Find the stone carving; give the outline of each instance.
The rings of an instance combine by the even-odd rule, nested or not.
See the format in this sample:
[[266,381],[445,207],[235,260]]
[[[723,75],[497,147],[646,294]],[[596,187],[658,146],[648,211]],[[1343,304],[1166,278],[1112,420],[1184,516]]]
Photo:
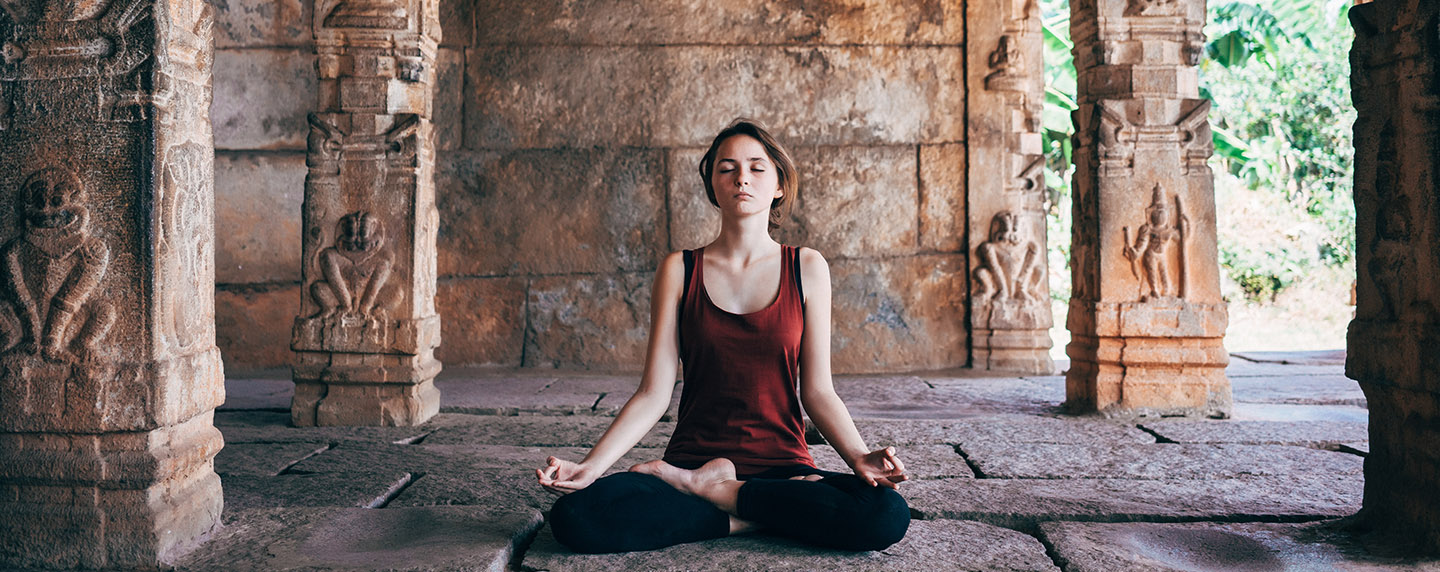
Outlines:
[[1126,16],[1161,16],[1174,14],[1181,5],[1179,0],[1129,0],[1125,13]]
[[[66,168],[53,166],[40,169],[26,178],[17,196],[17,210],[23,222],[23,233],[3,246],[4,285],[15,304],[5,311],[6,319],[0,322],[4,330],[6,354],[20,354],[44,359],[31,373],[47,372],[62,383],[73,365],[84,375],[99,374],[105,360],[98,346],[116,320],[115,308],[102,297],[95,297],[96,289],[105,275],[110,261],[108,246],[91,232],[86,190],[78,176]],[[18,315],[18,323],[12,322],[11,315]]]
[[1124,115],[1123,106],[1119,102],[1103,101],[1097,105],[1100,126],[1096,136],[1102,156],[1108,158],[1129,158],[1134,155],[1136,134],[1134,127]]
[[1032,192],[1044,189],[1044,156],[1035,156],[1029,160],[1025,167],[1021,169],[1018,176],[1011,181],[1010,188],[1022,192]]
[[335,245],[321,251],[319,257],[324,280],[315,281],[310,290],[321,310],[314,318],[325,320],[339,319],[341,323],[371,321],[386,322],[389,314],[401,301],[400,290],[389,280],[394,258],[385,246],[384,226],[379,218],[366,211],[357,211],[341,217],[337,224]]
[[1380,318],[1398,321],[1413,298],[1406,278],[1414,275],[1410,218],[1413,211],[1413,201],[1398,183],[1398,155],[1396,126],[1388,120],[1378,133],[1374,189],[1380,207],[1376,210],[1374,240],[1370,247],[1371,257],[1366,266],[1378,290],[1380,305]]
[[1038,299],[1041,295],[1039,286],[1044,278],[1040,261],[1041,253],[1036,243],[1023,237],[1018,215],[1010,211],[1002,211],[993,217],[990,227],[989,240],[978,247],[976,252],[980,265],[975,271],[976,288],[974,294],[978,306],[985,306],[993,303],[1026,302]]
[[[1129,227],[1124,227],[1125,242],[1124,255],[1130,261],[1132,274],[1139,280],[1143,272],[1142,302],[1186,297],[1188,278],[1188,265],[1186,257],[1186,244],[1189,238],[1190,224],[1184,213],[1180,197],[1175,195],[1173,210],[1161,184],[1155,184],[1152,201],[1146,210],[1147,221],[1139,227],[1132,245],[1129,234]],[[1175,282],[1171,280],[1170,244],[1178,244],[1178,278]]]
[[985,78],[985,88],[993,90],[1016,90],[1015,82],[1022,77],[1024,65],[1024,54],[1010,34],[1000,36],[996,48],[988,55],[988,61],[990,72]]
[[336,5],[325,18],[324,26],[332,28],[352,28],[390,30],[403,30],[408,27],[409,15],[405,6],[392,0],[343,0]]

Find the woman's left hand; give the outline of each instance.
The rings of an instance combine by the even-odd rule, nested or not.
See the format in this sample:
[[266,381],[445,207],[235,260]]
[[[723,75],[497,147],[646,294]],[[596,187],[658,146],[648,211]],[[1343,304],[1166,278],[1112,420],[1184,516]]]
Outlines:
[[908,480],[903,464],[896,455],[894,446],[870,452],[857,459],[853,467],[854,473],[863,480],[872,486],[882,486],[894,489],[898,488],[898,483]]

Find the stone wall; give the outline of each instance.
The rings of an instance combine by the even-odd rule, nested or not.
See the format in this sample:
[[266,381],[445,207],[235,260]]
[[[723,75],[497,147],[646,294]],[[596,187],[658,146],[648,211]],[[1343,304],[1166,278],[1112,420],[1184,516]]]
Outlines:
[[[965,319],[967,289],[965,249],[966,99],[963,3],[878,0],[843,3],[735,1],[721,3],[660,1],[537,2],[533,0],[445,0],[441,6],[442,36],[434,112],[440,218],[438,303],[444,338],[437,356],[448,365],[637,369],[643,359],[652,273],[667,251],[703,245],[716,232],[718,217],[705,199],[695,166],[713,134],[738,115],[761,119],[794,150],[802,176],[802,200],[779,239],[819,249],[830,260],[835,291],[835,369],[841,373],[964,366],[968,359]],[[305,173],[306,114],[317,99],[309,1],[214,0],[217,8],[214,123],[216,139],[218,337],[232,371],[288,365],[291,323],[299,310],[301,206]]]

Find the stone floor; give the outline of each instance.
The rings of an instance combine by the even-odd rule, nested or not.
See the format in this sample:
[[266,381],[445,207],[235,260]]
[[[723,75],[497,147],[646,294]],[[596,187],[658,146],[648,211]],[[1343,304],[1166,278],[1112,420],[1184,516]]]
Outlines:
[[[444,406],[435,420],[416,428],[292,428],[288,423],[289,383],[282,371],[229,380],[229,401],[215,416],[227,444],[215,460],[225,491],[224,529],[178,565],[181,570],[1061,570],[1440,570],[1440,563],[1397,560],[1372,540],[1364,544],[1341,532],[1342,519],[1360,507],[1368,439],[1366,402],[1356,383],[1343,377],[1343,352],[1299,354],[1237,354],[1229,368],[1236,404],[1234,420],[1145,419],[1128,421],[1062,416],[1063,376],[989,377],[969,371],[839,378],[836,383],[870,445],[897,445],[915,480],[901,487],[915,518],[904,541],[882,552],[846,553],[814,549],[760,534],[625,555],[576,555],[557,545],[543,521],[551,498],[534,483],[533,471],[548,454],[579,460],[629,395],[635,376],[449,369],[440,382]],[[663,422],[617,468],[659,455],[673,423]],[[836,453],[813,435],[813,450],[823,468],[844,468]]]

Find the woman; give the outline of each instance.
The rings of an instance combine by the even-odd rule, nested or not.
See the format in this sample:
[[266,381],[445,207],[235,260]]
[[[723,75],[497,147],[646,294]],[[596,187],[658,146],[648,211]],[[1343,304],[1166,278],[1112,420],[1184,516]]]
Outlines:
[[[899,541],[909,526],[909,508],[894,489],[907,478],[893,448],[869,451],[833,387],[830,369],[830,283],[827,261],[815,250],[780,245],[767,232],[798,198],[799,185],[792,158],[765,129],[751,121],[738,120],[719,133],[698,166],[709,200],[721,213],[720,236],[698,251],[669,254],[659,269],[653,286],[651,335],[641,385],[584,460],[576,463],[551,457],[537,474],[540,485],[562,495],[551,510],[550,521],[556,539],[577,552],[616,552],[652,549],[760,529],[816,545],[849,550],[878,550]],[[669,407],[679,359],[684,358],[684,383],[676,428],[663,458],[631,467],[629,472],[598,478],[649,431]],[[853,475],[816,469],[804,441],[801,407],[851,468]]]

